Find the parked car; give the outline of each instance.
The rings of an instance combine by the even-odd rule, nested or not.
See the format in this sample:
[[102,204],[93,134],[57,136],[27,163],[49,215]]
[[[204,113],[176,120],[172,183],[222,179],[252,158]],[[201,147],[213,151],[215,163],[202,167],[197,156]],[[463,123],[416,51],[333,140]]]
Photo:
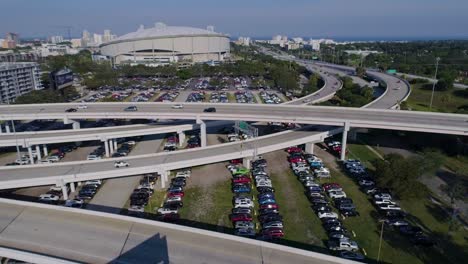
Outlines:
[[253,237],[256,235],[255,230],[252,228],[237,228],[234,232],[234,234],[238,236]]
[[57,203],[60,197],[58,195],[50,194],[43,194],[39,196],[39,202],[52,203]]
[[338,215],[336,213],[332,212],[318,212],[317,214],[320,219],[323,218],[338,218]]
[[355,241],[347,239],[332,239],[328,241],[328,248],[331,250],[338,251],[336,250],[343,251],[358,251],[359,249],[358,245]]
[[66,207],[78,208],[82,208],[84,204],[84,201],[81,199],[69,199],[68,201],[67,199],[64,205]]
[[252,221],[253,219],[251,215],[249,214],[232,214],[231,213],[230,218],[232,222],[242,221],[246,222],[244,221]]
[[177,214],[178,212],[178,207],[162,207],[157,210],[157,213],[162,214]]
[[255,224],[253,222],[249,221],[238,221],[236,222],[235,223],[234,228],[238,229],[240,228],[244,229],[251,228],[255,228]]

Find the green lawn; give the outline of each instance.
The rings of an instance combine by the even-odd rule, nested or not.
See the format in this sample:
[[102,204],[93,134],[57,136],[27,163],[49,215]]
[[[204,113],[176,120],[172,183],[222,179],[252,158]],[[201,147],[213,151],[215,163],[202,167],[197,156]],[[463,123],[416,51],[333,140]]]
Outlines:
[[367,168],[372,168],[371,162],[376,159],[379,159],[379,157],[363,144],[348,144],[348,152],[349,150],[348,158],[353,159],[358,159],[365,164]]
[[468,104],[468,100],[458,96],[454,95],[456,89],[448,91],[435,91],[433,101],[432,111],[429,107],[432,90],[422,89],[423,84],[414,84],[410,95],[407,101],[408,107],[413,110],[420,111],[450,112],[456,112],[460,106]]
[[155,213],[155,209],[160,208],[163,203],[166,196],[166,191],[164,190],[156,190],[152,196],[151,197],[148,203],[145,207],[145,212],[154,214]]
[[[324,242],[327,238],[325,231],[321,226],[321,222],[311,208],[311,205],[304,193],[304,189],[302,184],[292,172],[289,169],[284,172],[283,178],[286,175],[288,183],[286,183],[280,179],[280,174],[271,174],[272,185],[276,187],[275,197],[280,207],[280,212],[283,217],[285,237],[284,238],[284,244],[311,250],[316,251],[326,252]],[[285,188],[286,184],[289,184],[287,189]]]
[[234,94],[233,93],[229,93],[227,94],[228,98],[228,102],[231,103],[236,103],[236,98]]
[[[357,237],[352,237],[367,254],[367,257],[371,260],[376,260],[378,252],[380,230],[381,226],[374,217],[377,213],[375,209],[369,200],[367,195],[360,191],[359,186],[350,178],[342,173],[343,172],[331,169],[332,177],[330,181],[339,183],[344,189],[348,197],[352,198],[361,216],[348,218],[343,221],[346,227],[349,231],[354,233]],[[384,239],[382,243],[381,257],[381,261],[389,263],[424,263],[409,252],[393,245],[393,243],[389,243],[387,238],[393,231],[385,228],[384,235]]]
[[230,232],[232,225],[230,222],[229,217],[232,207],[232,199],[233,195],[231,191],[231,181],[229,180],[211,186],[207,189],[200,187],[190,187],[186,188],[183,203],[184,201],[184,206],[180,211],[181,219],[185,219],[185,224],[195,227],[207,229],[220,232]]

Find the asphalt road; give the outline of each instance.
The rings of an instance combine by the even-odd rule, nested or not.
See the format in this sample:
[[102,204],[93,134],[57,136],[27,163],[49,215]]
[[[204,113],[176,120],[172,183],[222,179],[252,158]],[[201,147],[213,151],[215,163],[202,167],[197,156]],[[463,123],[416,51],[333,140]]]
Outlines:
[[203,234],[199,234],[200,231],[185,231],[186,227],[172,225],[162,226],[156,222],[149,220],[141,220],[129,217],[124,217],[116,219],[111,216],[98,216],[90,215],[84,210],[79,209],[62,211],[46,208],[38,208],[33,204],[29,205],[25,203],[18,205],[8,203],[3,200],[0,204],[0,246],[7,247],[44,254],[87,263],[189,263],[193,264],[210,263],[306,263],[310,264],[319,263],[352,263],[352,262],[326,255],[298,250],[299,254],[283,247],[274,245],[278,249],[273,249],[246,242],[251,241],[237,237],[228,240],[220,238],[220,234],[207,231]]
[[[441,126],[449,128],[454,128],[464,131],[468,128],[468,115],[455,114],[385,110],[336,107],[273,105],[264,105],[252,104],[244,105],[238,104],[186,103],[183,109],[171,109],[172,104],[162,103],[141,103],[137,104],[123,103],[97,103],[88,105],[88,109],[72,113],[63,112],[72,105],[68,104],[32,105],[15,105],[9,106],[15,113],[9,114],[4,110],[5,106],[0,106],[0,119],[21,118],[26,116],[40,119],[63,118],[77,119],[100,118],[120,118],[124,119],[157,118],[179,119],[224,120],[267,121],[293,122],[310,124],[339,125],[349,121],[351,125],[366,127],[373,127],[373,124],[386,125],[390,123],[398,123],[405,127]],[[123,109],[130,105],[138,105],[138,111],[128,112]],[[381,103],[380,100],[372,105],[376,108],[383,108],[390,100]],[[216,107],[216,113],[205,113],[204,109],[210,107]]]

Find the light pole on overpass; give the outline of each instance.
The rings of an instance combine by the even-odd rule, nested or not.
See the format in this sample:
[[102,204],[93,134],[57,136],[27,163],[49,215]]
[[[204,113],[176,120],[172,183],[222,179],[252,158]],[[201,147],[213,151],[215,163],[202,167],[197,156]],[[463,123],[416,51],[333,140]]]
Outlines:
[[[17,153],[17,159],[20,160],[21,160],[20,149],[18,143],[18,138],[17,138],[15,126],[14,121],[15,120],[11,119],[11,123],[15,140],[16,147]],[[11,115],[11,111],[9,107],[10,105],[9,94],[8,90],[9,86],[7,82],[1,82],[2,86],[7,88],[7,96],[6,96],[8,107],[8,111]],[[1,100],[0,102],[1,104]]]
[[432,106],[433,100],[435,88],[436,83],[438,82],[437,79],[438,66],[440,59],[440,57],[437,57],[436,60],[436,65],[434,78],[435,80],[433,84],[431,98],[429,107],[431,110]]

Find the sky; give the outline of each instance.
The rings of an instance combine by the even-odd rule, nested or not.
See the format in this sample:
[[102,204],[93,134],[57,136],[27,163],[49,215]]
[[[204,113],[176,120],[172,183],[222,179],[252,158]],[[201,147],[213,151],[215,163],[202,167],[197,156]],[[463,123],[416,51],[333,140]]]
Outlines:
[[110,29],[114,34],[121,35],[136,30],[140,24],[150,26],[157,22],[163,22],[169,25],[203,27],[210,25],[215,26],[215,31],[227,34],[233,37],[242,36],[269,38],[279,34],[288,36],[340,38],[345,39],[373,38],[380,39],[426,39],[457,38],[468,39],[468,0],[253,0],[134,0],[0,0],[0,39],[7,32],[17,32],[22,37],[44,37],[54,35],[68,36],[66,26],[71,26],[72,36],[77,37],[84,30],[101,33],[105,29]]

